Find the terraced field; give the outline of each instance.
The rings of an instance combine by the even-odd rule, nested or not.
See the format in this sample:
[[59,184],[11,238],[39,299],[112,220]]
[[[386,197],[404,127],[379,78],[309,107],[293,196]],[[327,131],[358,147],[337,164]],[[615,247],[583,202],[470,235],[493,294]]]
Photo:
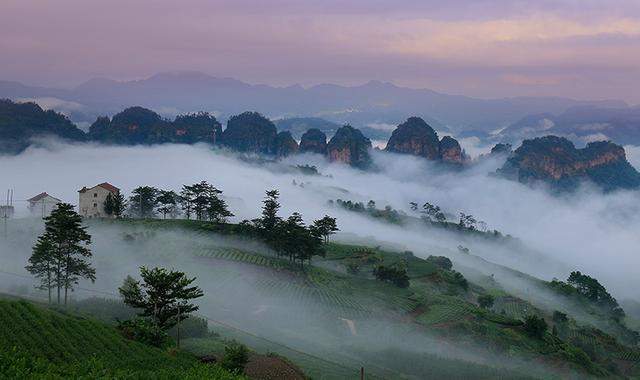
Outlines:
[[0,300],[0,377],[7,378],[21,377],[26,378],[38,377],[41,373],[46,373],[48,378],[55,379],[60,377],[115,378],[143,378],[186,378],[231,379],[237,378],[216,367],[201,365],[193,355],[179,352],[172,355],[162,350],[125,339],[112,327],[94,320],[68,315],[23,301]]
[[427,325],[432,325],[446,323],[455,321],[459,321],[474,315],[476,309],[471,305],[460,301],[452,297],[451,299],[439,300],[428,307],[427,311],[416,318],[417,322]]

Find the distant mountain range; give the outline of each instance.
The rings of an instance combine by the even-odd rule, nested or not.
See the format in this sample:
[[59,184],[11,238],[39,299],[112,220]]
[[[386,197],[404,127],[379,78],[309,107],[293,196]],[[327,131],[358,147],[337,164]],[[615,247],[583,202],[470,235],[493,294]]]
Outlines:
[[[0,154],[18,154],[42,137],[51,136],[71,141],[124,145],[147,145],[169,143],[193,144],[200,143],[222,146],[234,151],[274,158],[279,158],[300,153],[314,153],[323,155],[330,161],[339,162],[363,169],[375,169],[370,154],[372,143],[360,130],[347,125],[337,128],[328,142],[326,131],[332,131],[336,124],[319,119],[292,119],[281,121],[286,130],[280,130],[271,120],[256,112],[245,112],[229,118],[225,130],[215,116],[205,112],[180,115],[173,120],[166,119],[151,110],[137,106],[127,108],[112,117],[98,117],[86,133],[80,130],[65,116],[52,110],[46,111],[34,103],[17,103],[10,100],[0,100]],[[498,144],[492,150],[492,155],[503,155],[507,162],[498,172],[505,177],[525,183],[545,182],[556,190],[574,190],[584,181],[592,182],[605,191],[620,189],[635,189],[640,187],[640,174],[628,163],[623,146],[608,142],[594,142],[579,150],[565,137],[548,136],[525,141],[513,153],[509,144]],[[436,131],[420,117],[411,117],[396,127],[385,145],[387,152],[421,157],[445,168],[461,170],[472,164],[457,140],[449,136],[439,137]],[[292,134],[301,134],[299,144]]]
[[53,108],[66,114],[74,121],[92,123],[99,115],[112,115],[131,105],[136,105],[152,109],[165,117],[183,113],[205,110],[210,112],[221,120],[248,110],[257,111],[274,120],[295,117],[318,117],[340,124],[349,123],[360,128],[373,124],[384,125],[396,125],[411,116],[420,116],[437,130],[457,133],[467,130],[476,130],[483,133],[506,127],[528,115],[545,113],[559,114],[573,107],[584,106],[595,106],[605,108],[626,108],[627,104],[621,101],[581,101],[565,98],[543,97],[520,97],[497,99],[481,99],[457,95],[442,94],[428,89],[412,89],[375,81],[353,87],[325,84],[304,88],[298,85],[283,87],[249,84],[232,78],[218,78],[197,72],[159,73],[146,79],[123,82],[100,78],[90,80],[72,89],[63,89],[29,86],[16,82],[0,81],[0,98],[19,99],[38,99],[49,103]]
[[577,143],[582,143],[603,140],[611,140],[620,144],[640,145],[640,107],[610,108],[592,106],[572,107],[561,114],[555,115],[548,113],[530,115],[514,123],[499,133],[499,139],[509,142],[516,142],[528,139],[552,134],[566,137]]

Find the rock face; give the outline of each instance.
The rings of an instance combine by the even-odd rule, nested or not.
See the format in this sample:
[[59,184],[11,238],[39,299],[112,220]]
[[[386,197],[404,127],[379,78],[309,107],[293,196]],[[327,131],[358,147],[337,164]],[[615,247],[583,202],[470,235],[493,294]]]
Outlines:
[[452,164],[457,165],[462,165],[467,159],[465,154],[457,140],[449,136],[445,136],[440,140],[439,147],[439,159],[444,163]]
[[594,142],[581,149],[576,149],[572,142],[565,138],[554,136],[547,136],[524,141],[521,145],[498,171],[498,173],[524,183],[530,183],[541,181],[548,183],[554,190],[573,190],[583,181],[590,181],[605,191],[636,188],[640,187],[640,174],[627,162],[624,148],[611,142]]
[[359,130],[347,125],[339,129],[329,142],[327,146],[327,156],[331,162],[341,162],[358,168],[365,169],[371,165],[371,159],[368,152],[371,148],[371,141],[362,134]]
[[393,132],[389,140],[385,149],[390,152],[415,155],[426,158],[430,160],[436,160],[440,158],[439,142],[437,134],[424,120],[418,117],[411,117],[397,127]]
[[507,143],[499,143],[495,145],[494,145],[490,151],[490,155],[508,155],[512,153],[513,152],[512,145]]
[[305,153],[307,152],[321,154],[323,155],[326,154],[327,147],[326,134],[318,129],[314,128],[308,130],[302,135],[299,149],[300,153]]
[[297,143],[289,131],[278,132],[276,138],[274,154],[278,157],[285,157],[297,153],[299,148]]
[[446,136],[439,140],[438,136],[434,129],[427,124],[424,120],[418,117],[411,117],[401,124],[393,131],[392,135],[387,144],[385,150],[390,152],[413,155],[425,158],[434,161],[438,161],[449,164],[460,165],[464,164],[467,158],[458,141],[450,136]]
[[234,150],[242,152],[265,154],[271,155],[275,151],[277,131],[275,125],[267,118],[256,112],[247,112],[234,116],[228,120],[227,127],[222,134],[221,140],[222,144]]
[[115,115],[110,121],[108,117],[100,117],[90,126],[89,135],[90,140],[108,143],[129,145],[142,144],[179,143],[191,144],[201,142],[214,143],[222,131],[222,127],[215,117],[207,113],[201,113],[177,116],[174,121],[165,120],[159,115],[151,110],[140,107],[130,107]]

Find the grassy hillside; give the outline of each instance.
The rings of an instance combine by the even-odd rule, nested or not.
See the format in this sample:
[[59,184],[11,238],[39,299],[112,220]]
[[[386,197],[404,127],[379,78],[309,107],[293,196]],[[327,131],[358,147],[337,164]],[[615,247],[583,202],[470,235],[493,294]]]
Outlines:
[[[220,294],[233,293],[238,278],[257,295],[257,303],[245,303],[247,321],[244,327],[252,331],[265,331],[263,319],[285,320],[294,314],[301,319],[309,315],[309,320],[326,324],[325,328],[315,325],[305,326],[303,333],[287,323],[268,326],[270,336],[284,342],[297,342],[293,347],[309,349],[319,360],[279,347],[277,342],[257,341],[255,336],[216,328],[225,338],[236,339],[264,353],[273,352],[286,356],[314,378],[340,378],[343,370],[352,371],[361,363],[379,377],[417,378],[436,373],[445,377],[463,376],[472,367],[476,377],[520,377],[523,372],[532,377],[562,376],[631,377],[640,374],[637,346],[626,346],[617,339],[569,315],[567,321],[555,321],[553,304],[541,304],[524,294],[509,294],[493,276],[479,274],[467,279],[456,271],[458,264],[444,265],[437,260],[419,258],[410,252],[399,252],[377,247],[331,243],[326,246],[326,257],[314,259],[304,270],[268,253],[258,245],[251,245],[252,236],[247,236],[239,225],[177,220],[126,220],[101,222],[125,227],[124,239],[143,245],[162,235],[167,228],[177,231],[184,229],[189,248],[174,252],[163,250],[161,254],[195,258],[199,266],[206,267],[209,284]],[[418,345],[444,347],[448,352],[448,360],[417,350],[409,351],[398,348],[368,350],[366,338],[385,333],[415,338]],[[374,269],[380,265],[405,267],[409,286],[401,287],[375,279]],[[221,344],[213,338],[193,339],[184,345],[201,354],[219,351]],[[523,321],[531,314],[543,319],[549,325],[545,333],[532,336]],[[477,355],[498,368],[473,364],[467,360],[449,359],[461,352]],[[224,310],[240,306],[211,296],[212,310]],[[493,306],[481,308],[477,299],[488,294],[494,297]],[[543,288],[546,282],[522,274],[522,280]],[[543,363],[541,372],[532,371],[525,363]],[[429,363],[424,367],[401,365],[404,361]],[[234,236],[230,240],[212,238],[219,235]],[[600,320],[601,316],[590,313],[593,320]]]
[[123,338],[115,328],[95,320],[75,316],[24,301],[1,299],[0,304],[0,378],[116,378],[139,379],[211,379],[230,380],[239,378],[216,366],[200,364],[194,355],[182,352],[168,352]]

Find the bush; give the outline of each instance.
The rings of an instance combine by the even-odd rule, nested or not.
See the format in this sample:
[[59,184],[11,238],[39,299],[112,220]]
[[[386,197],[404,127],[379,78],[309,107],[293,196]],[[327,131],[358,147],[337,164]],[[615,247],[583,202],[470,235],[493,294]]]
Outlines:
[[447,270],[451,270],[452,268],[452,263],[450,259],[444,256],[429,256],[426,260],[426,261],[435,265],[442,269]]
[[400,288],[404,288],[408,287],[410,283],[409,278],[407,272],[405,268],[387,267],[381,265],[374,269],[374,275],[378,280],[392,283]]
[[243,372],[244,368],[248,361],[249,356],[249,352],[246,346],[234,342],[229,345],[225,347],[225,354],[223,358],[220,363],[221,366],[230,372],[239,374]]
[[480,307],[484,309],[488,309],[492,307],[494,303],[494,298],[492,295],[487,294],[479,296],[477,300]]
[[119,322],[117,327],[126,338],[157,347],[162,347],[167,342],[168,338],[167,333],[163,331],[155,324],[143,318],[137,318],[120,322]]
[[534,315],[526,316],[523,327],[525,331],[529,336],[540,339],[544,336],[548,328],[548,326],[544,318],[538,317]]

